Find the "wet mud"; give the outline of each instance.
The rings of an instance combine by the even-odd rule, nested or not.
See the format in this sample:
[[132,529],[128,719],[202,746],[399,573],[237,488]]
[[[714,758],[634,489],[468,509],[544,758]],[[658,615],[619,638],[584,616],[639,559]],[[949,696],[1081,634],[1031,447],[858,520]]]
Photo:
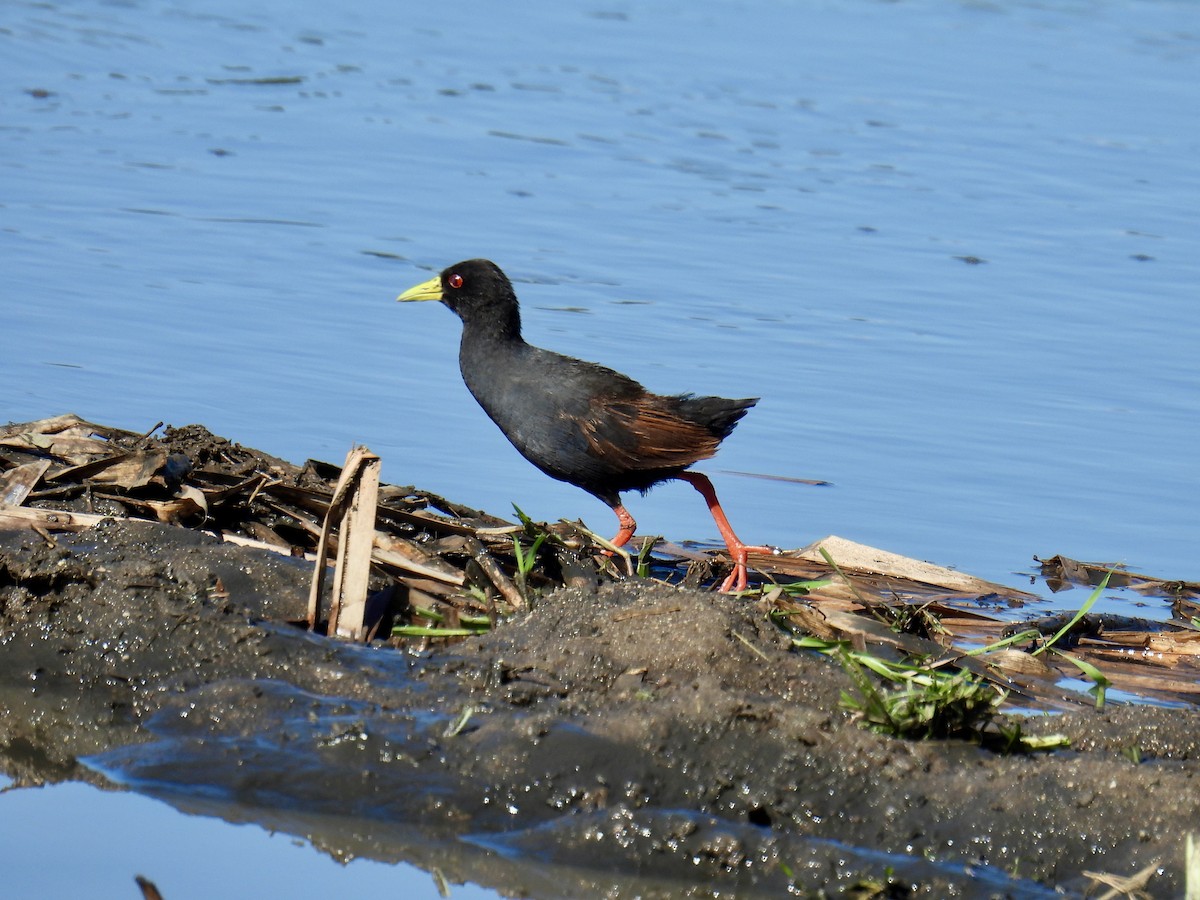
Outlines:
[[551,590],[493,632],[420,653],[320,638],[292,624],[305,616],[312,564],[180,527],[136,521],[107,520],[53,540],[29,530],[0,531],[0,767],[22,786],[74,778],[152,794],[182,809],[296,834],[336,856],[402,860],[521,897],[775,896],[846,891],[862,896],[1046,897],[1084,894],[1094,872],[1129,876],[1151,869],[1143,889],[1153,897],[1183,894],[1185,834],[1200,823],[1200,719],[1193,709],[1113,705],[1023,720],[1026,733],[1066,733],[1072,747],[1046,754],[1001,755],[958,741],[906,741],[866,732],[838,702],[851,683],[826,656],[796,651],[757,601],[636,581]]

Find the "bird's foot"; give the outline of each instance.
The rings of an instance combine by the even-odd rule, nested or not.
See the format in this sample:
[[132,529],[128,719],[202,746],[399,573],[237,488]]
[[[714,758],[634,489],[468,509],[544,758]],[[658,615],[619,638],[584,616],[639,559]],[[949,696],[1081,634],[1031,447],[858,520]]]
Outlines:
[[727,547],[734,565],[733,570],[723,582],[719,590],[722,593],[739,593],[747,589],[748,583],[748,570],[747,561],[750,553],[765,555],[774,555],[779,552],[776,548],[769,546],[751,546],[743,544],[740,541]]

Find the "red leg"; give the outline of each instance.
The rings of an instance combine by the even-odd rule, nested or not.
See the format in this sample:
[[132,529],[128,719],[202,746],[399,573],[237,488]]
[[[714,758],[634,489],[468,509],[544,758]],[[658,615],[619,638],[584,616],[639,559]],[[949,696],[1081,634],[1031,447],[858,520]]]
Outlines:
[[620,503],[612,508],[618,519],[619,525],[619,529],[617,533],[610,542],[617,547],[622,547],[632,538],[636,530],[636,522],[628,511]]
[[772,547],[746,545],[737,537],[721,507],[714,488],[707,476],[696,472],[684,472],[677,476],[679,480],[689,483],[704,497],[710,512],[725,542],[735,568],[721,585],[720,592],[739,592],[746,589],[748,581],[747,560],[749,552],[769,554],[775,552]]

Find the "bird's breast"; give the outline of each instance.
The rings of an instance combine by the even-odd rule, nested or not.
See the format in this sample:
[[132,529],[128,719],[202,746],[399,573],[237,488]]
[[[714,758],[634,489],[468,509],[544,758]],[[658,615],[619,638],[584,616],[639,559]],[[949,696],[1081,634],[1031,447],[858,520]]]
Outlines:
[[465,345],[460,352],[460,364],[465,384],[482,408],[523,456],[552,477],[581,485],[609,476],[610,464],[595,454],[593,443],[587,438],[594,413],[595,390],[577,361],[528,346],[515,350],[510,347],[493,348]]

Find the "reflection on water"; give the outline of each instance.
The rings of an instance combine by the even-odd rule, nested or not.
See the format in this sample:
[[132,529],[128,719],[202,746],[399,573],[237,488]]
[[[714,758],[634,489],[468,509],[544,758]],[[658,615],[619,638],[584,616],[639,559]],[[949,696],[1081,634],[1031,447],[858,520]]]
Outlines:
[[[138,873],[154,882],[167,900],[202,900],[213,897],[318,897],[353,891],[381,896],[394,895],[400,886],[406,899],[433,900],[442,896],[432,877],[410,866],[366,858],[334,857],[315,852],[289,834],[236,826],[215,816],[212,809],[197,810],[199,814],[183,815],[167,804],[134,794],[101,791],[89,785],[71,782],[35,791],[14,791],[0,795],[0,809],[6,822],[26,822],[30,827],[10,830],[0,857],[4,861],[7,893],[14,897],[87,897],[91,900],[131,900],[140,896],[133,880]],[[457,900],[497,896],[494,892],[470,885],[453,885],[450,894]],[[72,848],[53,865],[46,865],[50,833],[56,846]]]

